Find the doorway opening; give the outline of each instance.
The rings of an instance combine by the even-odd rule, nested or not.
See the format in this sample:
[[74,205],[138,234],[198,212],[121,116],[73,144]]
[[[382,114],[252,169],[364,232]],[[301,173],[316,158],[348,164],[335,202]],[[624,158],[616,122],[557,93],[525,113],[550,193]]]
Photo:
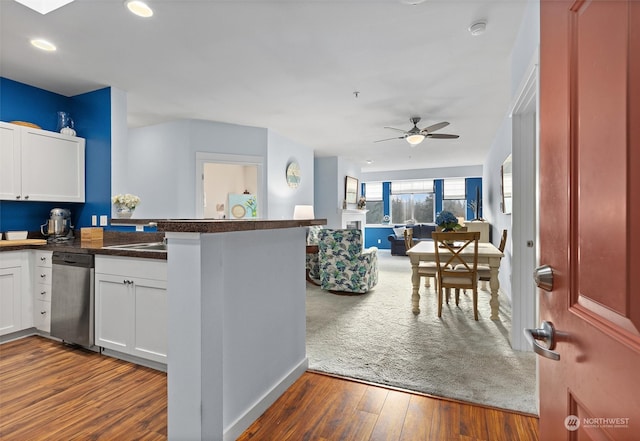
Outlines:
[[251,195],[255,197],[257,208],[255,213],[258,218],[266,216],[266,201],[264,197],[263,165],[264,161],[262,157],[253,156],[221,154],[198,152],[196,156],[196,218],[205,219],[232,219],[238,217],[238,213],[233,211],[228,200],[238,195]]

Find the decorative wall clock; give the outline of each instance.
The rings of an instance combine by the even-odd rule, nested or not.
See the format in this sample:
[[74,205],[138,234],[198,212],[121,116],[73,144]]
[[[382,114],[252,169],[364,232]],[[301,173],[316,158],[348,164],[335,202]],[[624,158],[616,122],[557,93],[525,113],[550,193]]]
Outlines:
[[290,188],[298,188],[300,181],[300,169],[299,165],[296,161],[292,161],[287,165],[286,172],[286,177],[287,183]]

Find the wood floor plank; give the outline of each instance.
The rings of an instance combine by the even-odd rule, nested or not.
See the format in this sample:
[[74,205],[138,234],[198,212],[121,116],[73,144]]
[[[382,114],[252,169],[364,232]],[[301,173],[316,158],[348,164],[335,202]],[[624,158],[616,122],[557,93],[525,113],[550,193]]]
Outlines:
[[439,407],[437,400],[433,400],[422,396],[414,395],[410,398],[403,429],[400,439],[400,441],[428,441],[431,430],[431,422],[434,411]]
[[378,415],[381,411],[389,393],[389,391],[384,389],[374,387],[370,387],[366,389],[364,396],[358,405],[358,410],[364,411]]
[[[0,440],[5,441],[138,440],[167,441],[167,407],[166,374],[92,352],[71,348],[41,337],[30,337],[0,345]],[[351,441],[426,441],[430,440],[483,441],[538,441],[538,420],[533,417],[391,389],[316,373],[306,372],[259,418],[240,436],[239,441]]]
[[408,394],[396,391],[388,391],[387,397],[382,408],[375,427],[370,439],[370,441],[398,441],[402,433],[410,400],[410,395]]
[[485,417],[485,409],[469,405],[460,405],[460,431],[461,439],[466,438],[481,441],[489,441],[487,433],[487,421]]
[[433,410],[429,440],[438,441],[452,439],[459,439],[460,435],[460,404],[443,400],[438,402],[438,407]]

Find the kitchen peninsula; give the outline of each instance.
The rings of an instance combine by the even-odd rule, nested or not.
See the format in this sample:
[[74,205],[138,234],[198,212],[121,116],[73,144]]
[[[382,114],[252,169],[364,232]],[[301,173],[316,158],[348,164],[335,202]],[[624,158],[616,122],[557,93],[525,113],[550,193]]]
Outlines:
[[165,233],[168,245],[168,436],[170,440],[234,440],[307,369],[305,342],[306,327],[304,266],[305,258],[305,226],[326,225],[326,220],[155,220],[159,231]]

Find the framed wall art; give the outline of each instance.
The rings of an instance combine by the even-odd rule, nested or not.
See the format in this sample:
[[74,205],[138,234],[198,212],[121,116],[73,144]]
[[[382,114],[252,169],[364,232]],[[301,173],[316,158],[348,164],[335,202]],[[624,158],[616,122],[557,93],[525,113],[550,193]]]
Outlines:
[[347,176],[345,178],[345,200],[347,203],[351,203],[355,204],[357,202],[358,192],[358,179],[353,177]]

